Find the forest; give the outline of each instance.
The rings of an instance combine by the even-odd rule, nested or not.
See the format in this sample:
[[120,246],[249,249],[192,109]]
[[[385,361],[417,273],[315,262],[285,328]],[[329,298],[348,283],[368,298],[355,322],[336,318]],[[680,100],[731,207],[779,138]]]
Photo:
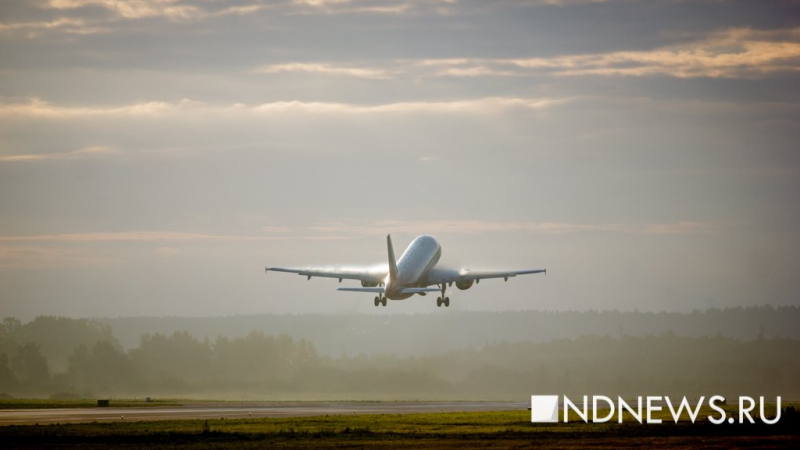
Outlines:
[[[102,320],[41,316],[26,323],[6,317],[0,326],[0,397],[143,397],[148,396],[214,399],[315,400],[524,400],[532,394],[603,395],[780,395],[787,399],[800,399],[800,339],[770,334],[768,322],[751,340],[717,334],[710,336],[681,335],[672,330],[633,335],[625,333],[589,334],[543,340],[484,340],[480,345],[468,340],[462,346],[433,353],[352,352],[335,355],[320,353],[313,341],[284,332],[274,333],[255,327],[232,335],[200,336],[189,331],[143,332],[135,345],[121,345],[112,326]],[[366,335],[363,339],[381,339],[377,333]],[[487,331],[472,327],[471,332],[479,335]],[[420,331],[408,328],[409,337]]]
[[455,305],[447,310],[426,314],[392,314],[390,307],[372,314],[285,314],[237,315],[222,317],[147,317],[101,318],[96,320],[111,326],[120,343],[128,349],[138,345],[141,335],[147,333],[171,334],[176,331],[187,331],[197,338],[214,340],[217,336],[242,337],[255,330],[271,335],[285,334],[312,342],[321,355],[334,356],[385,353],[401,356],[434,355],[449,351],[499,342],[545,342],[591,335],[616,337],[658,335],[671,332],[679,336],[692,337],[707,337],[722,336],[742,340],[752,340],[758,337],[800,339],[800,306],[763,306],[697,310],[686,312],[653,312],[606,310],[596,311],[542,311],[536,310],[487,312],[455,310]]

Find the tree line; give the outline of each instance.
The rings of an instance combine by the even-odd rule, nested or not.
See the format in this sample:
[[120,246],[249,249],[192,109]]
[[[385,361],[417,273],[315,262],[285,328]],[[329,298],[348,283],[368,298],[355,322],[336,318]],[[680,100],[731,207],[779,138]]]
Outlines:
[[240,337],[199,338],[185,331],[141,334],[138,345],[125,350],[105,323],[84,319],[40,317],[26,324],[8,317],[0,327],[0,394],[23,397],[72,396],[169,396],[211,398],[303,399],[387,399],[525,400],[530,394],[607,395],[780,395],[788,399],[800,397],[800,340],[760,336],[746,341],[721,336],[705,337],[685,337],[670,332],[641,336],[585,336],[540,342],[500,341],[423,356],[400,356],[384,353],[332,356],[320,355],[311,342],[284,334],[272,335],[257,330]]
[[391,307],[374,314],[269,314],[220,317],[143,317],[98,319],[111,327],[123,346],[130,348],[138,344],[141,335],[145,333],[169,334],[184,330],[201,339],[219,336],[243,337],[252,330],[259,330],[271,335],[285,334],[312,342],[319,353],[328,356],[387,353],[403,356],[433,355],[470,346],[479,346],[491,342],[545,342],[587,335],[607,335],[615,337],[656,335],[672,332],[679,336],[696,337],[724,336],[741,340],[752,340],[758,337],[800,339],[800,306],[760,306],[697,310],[688,312],[653,312],[609,310],[601,311],[509,311],[497,312],[458,311],[455,304],[445,311],[436,311],[430,314],[391,314]]

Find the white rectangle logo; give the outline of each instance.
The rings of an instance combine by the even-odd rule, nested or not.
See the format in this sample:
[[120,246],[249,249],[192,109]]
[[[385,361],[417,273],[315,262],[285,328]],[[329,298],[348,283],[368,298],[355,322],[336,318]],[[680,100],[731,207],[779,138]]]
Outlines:
[[531,395],[531,423],[551,423],[558,422],[559,406],[559,395],[548,395],[544,396],[538,395]]

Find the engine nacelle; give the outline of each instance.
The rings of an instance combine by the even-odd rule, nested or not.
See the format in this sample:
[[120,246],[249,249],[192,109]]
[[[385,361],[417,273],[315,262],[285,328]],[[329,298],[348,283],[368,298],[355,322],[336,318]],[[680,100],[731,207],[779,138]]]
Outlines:
[[362,287],[377,287],[378,285],[378,283],[373,283],[365,281],[362,280],[361,283]]
[[466,280],[464,281],[457,281],[456,283],[456,287],[461,290],[465,290],[470,288],[473,284],[475,280]]

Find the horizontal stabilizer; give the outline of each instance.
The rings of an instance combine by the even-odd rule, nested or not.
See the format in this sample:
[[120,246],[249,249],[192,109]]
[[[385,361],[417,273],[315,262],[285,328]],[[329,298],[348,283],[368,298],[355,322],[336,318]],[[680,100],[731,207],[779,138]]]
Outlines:
[[336,290],[341,291],[360,292],[379,293],[384,293],[385,291],[383,287],[363,287],[361,288],[339,288]]
[[442,290],[439,288],[431,288],[428,287],[424,288],[405,288],[400,291],[404,294],[426,293],[429,292],[439,292]]

